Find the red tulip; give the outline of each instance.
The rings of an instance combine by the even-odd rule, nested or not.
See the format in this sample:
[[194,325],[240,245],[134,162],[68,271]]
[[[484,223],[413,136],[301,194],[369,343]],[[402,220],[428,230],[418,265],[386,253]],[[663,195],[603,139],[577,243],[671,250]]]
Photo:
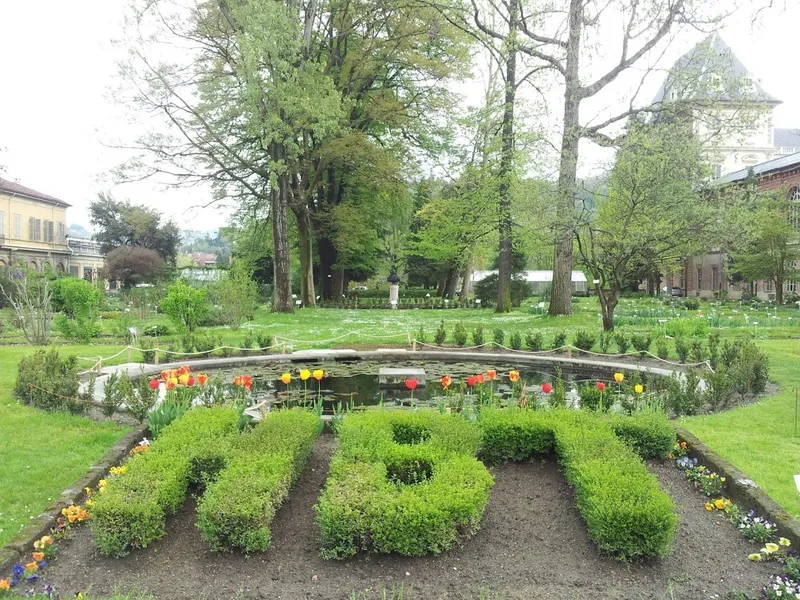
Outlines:
[[405,384],[408,389],[413,391],[417,387],[418,383],[417,379],[411,378],[410,378],[405,380]]
[[604,391],[606,386],[605,387],[605,383],[601,381],[598,381],[597,384],[597,389],[600,391]]
[[470,376],[466,378],[466,382],[467,386],[471,387],[475,386],[477,381],[475,376]]
[[152,379],[154,380],[150,380],[149,385],[150,389],[152,390],[156,390],[160,387],[160,383],[158,379]]
[[175,384],[174,380],[168,380],[166,383],[166,388],[167,390],[171,390],[175,388],[176,386],[176,382]]
[[551,393],[552,389],[552,385],[549,383],[543,383],[542,386],[541,390],[542,388],[543,393],[547,394]]
[[483,384],[485,381],[484,375],[483,374],[480,374],[476,375],[476,380],[478,384]]
[[189,387],[191,387],[195,385],[195,378],[191,376],[189,376],[186,385]]

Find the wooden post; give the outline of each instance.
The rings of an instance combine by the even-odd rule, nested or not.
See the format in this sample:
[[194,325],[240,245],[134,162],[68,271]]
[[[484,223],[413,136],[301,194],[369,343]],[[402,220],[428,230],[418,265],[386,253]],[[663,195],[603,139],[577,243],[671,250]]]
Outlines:
[[418,340],[414,339],[412,341],[412,351],[416,352],[416,345],[417,341]]
[[104,357],[100,356],[96,365],[97,374],[100,375],[102,374],[102,364],[103,358]]
[[157,365],[159,364],[160,354],[160,352],[158,348],[155,349],[154,358],[154,364]]

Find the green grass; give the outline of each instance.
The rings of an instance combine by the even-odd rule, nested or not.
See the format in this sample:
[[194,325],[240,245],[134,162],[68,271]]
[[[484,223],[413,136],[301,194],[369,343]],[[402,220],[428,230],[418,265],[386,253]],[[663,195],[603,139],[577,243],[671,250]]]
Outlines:
[[[47,413],[17,404],[13,396],[13,387],[16,376],[16,367],[20,357],[33,351],[30,347],[0,347],[0,476],[0,546],[11,538],[32,518],[39,515],[53,499],[57,497],[77,479],[111,446],[128,430],[110,423],[97,423],[91,420],[62,413]],[[89,352],[99,354],[95,348],[71,347],[68,351]]]
[[792,475],[800,474],[800,437],[794,437],[795,411],[795,388],[800,388],[800,372],[797,367],[800,357],[800,340],[794,339],[778,340],[759,340],[758,344],[768,356],[770,361],[770,379],[781,387],[777,394],[754,404],[710,415],[689,417],[682,420],[685,427],[697,436],[713,450],[742,470],[760,486],[763,490],[795,518],[800,518],[800,497]]

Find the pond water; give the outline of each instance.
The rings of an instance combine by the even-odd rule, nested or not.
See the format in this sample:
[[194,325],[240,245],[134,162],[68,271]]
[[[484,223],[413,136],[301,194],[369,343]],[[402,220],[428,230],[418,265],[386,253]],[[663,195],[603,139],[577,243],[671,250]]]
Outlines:
[[[485,379],[484,394],[489,387],[501,403],[511,400],[513,395],[509,372],[516,369],[520,374],[520,382],[525,385],[528,398],[546,401],[541,387],[546,381],[554,386],[557,376],[552,366],[544,365],[538,367],[507,364],[485,364],[473,362],[378,362],[352,361],[329,361],[318,363],[269,364],[262,366],[208,371],[211,377],[220,377],[229,384],[238,375],[250,375],[253,380],[251,404],[265,403],[275,406],[311,404],[321,397],[324,413],[331,414],[338,408],[349,404],[356,408],[381,405],[395,407],[418,405],[437,405],[448,400],[440,380],[446,375],[452,378],[450,395],[466,391],[466,378],[494,369],[498,372],[495,382]],[[605,381],[610,390],[614,387],[613,372],[601,367],[576,369],[571,367],[562,371],[561,378],[565,383],[568,405],[577,401],[577,387],[589,382]],[[417,376],[418,384],[413,393],[405,385],[406,376],[380,377],[380,371],[387,368],[406,370],[422,370],[425,375]],[[322,369],[325,375],[319,382],[312,377],[303,382],[299,375],[301,369]],[[282,373],[289,373],[292,379],[288,386],[281,381]]]

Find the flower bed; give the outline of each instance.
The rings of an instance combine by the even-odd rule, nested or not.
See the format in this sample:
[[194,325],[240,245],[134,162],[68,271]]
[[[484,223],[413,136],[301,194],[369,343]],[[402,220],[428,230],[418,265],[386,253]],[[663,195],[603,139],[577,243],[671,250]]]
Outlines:
[[[674,442],[674,431],[669,439],[669,425],[664,416],[617,417],[609,423],[597,415],[572,411],[489,410],[481,410],[479,424],[482,434],[481,455],[494,460],[519,460],[556,450],[568,481],[575,490],[578,509],[586,522],[590,536],[599,549],[621,560],[633,560],[667,555],[671,550],[677,520],[671,499],[661,490],[655,477],[649,473],[634,449],[649,455],[666,456]],[[630,444],[630,448],[614,434],[615,430]]]
[[315,413],[294,409],[272,413],[251,432],[242,437],[236,453],[216,480],[208,486],[197,507],[197,524],[203,538],[215,551],[240,549],[246,552],[267,551],[271,542],[270,526],[276,510],[286,498],[292,485],[301,473],[315,441],[322,428],[322,422]]
[[339,449],[332,460],[327,485],[316,507],[317,521],[321,533],[322,553],[326,558],[343,558],[360,552],[395,553],[411,556],[443,552],[453,547],[459,540],[474,534],[478,529],[494,480],[484,465],[475,458],[479,440],[478,429],[464,419],[427,412],[380,412],[347,416],[338,427]]

